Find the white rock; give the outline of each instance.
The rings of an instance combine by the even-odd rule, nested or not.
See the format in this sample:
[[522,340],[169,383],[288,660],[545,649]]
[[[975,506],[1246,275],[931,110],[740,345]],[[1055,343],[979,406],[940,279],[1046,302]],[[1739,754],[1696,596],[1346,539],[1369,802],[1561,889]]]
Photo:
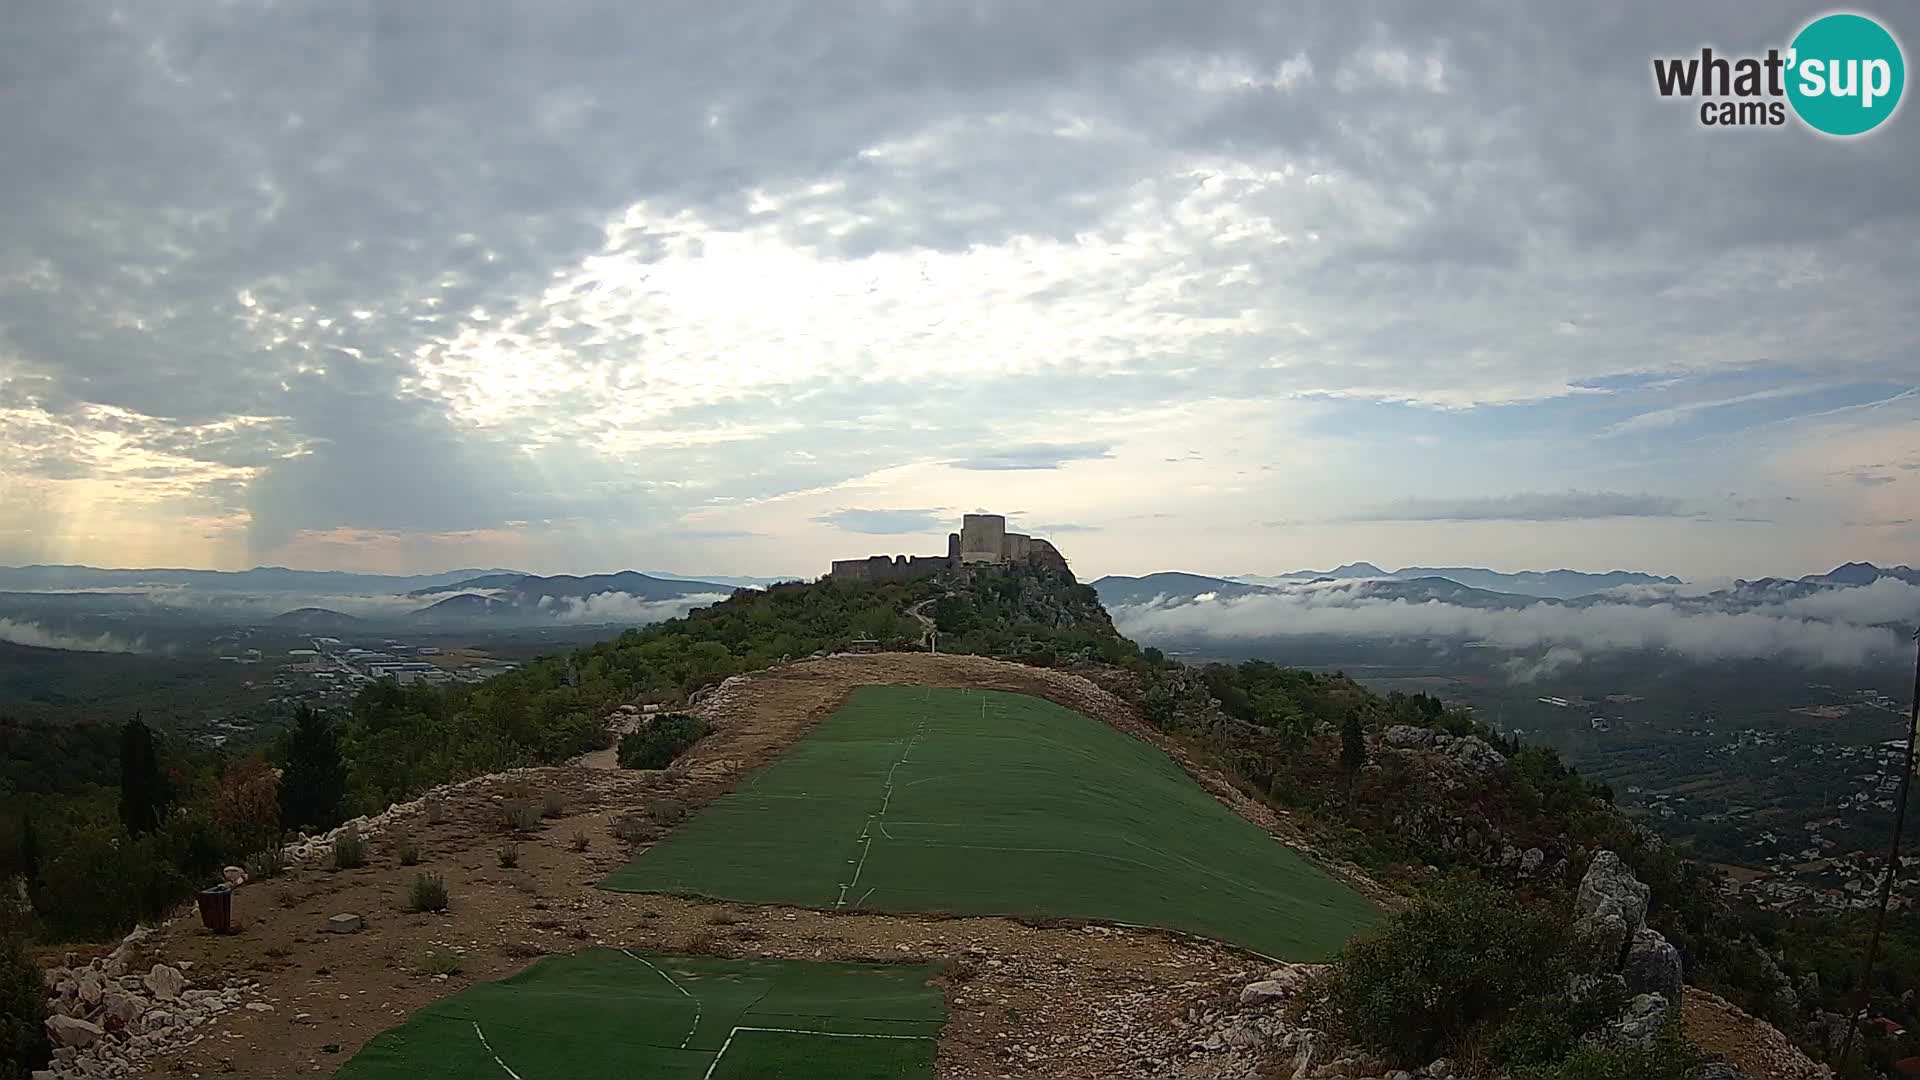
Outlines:
[[222,877],[227,884],[236,888],[246,884],[247,876],[243,868],[236,866],[228,866],[222,869]]
[[173,1000],[179,998],[188,981],[179,970],[164,964],[155,964],[145,978],[144,983],[148,990],[161,1000]]
[[100,1026],[84,1020],[61,1015],[48,1017],[46,1025],[49,1035],[55,1043],[66,1047],[83,1048],[89,1046],[104,1035],[104,1031]]

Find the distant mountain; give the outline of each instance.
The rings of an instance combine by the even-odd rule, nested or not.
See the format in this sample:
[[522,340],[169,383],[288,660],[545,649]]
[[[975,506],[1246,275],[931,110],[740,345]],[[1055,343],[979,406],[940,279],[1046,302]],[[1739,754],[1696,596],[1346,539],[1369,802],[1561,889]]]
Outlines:
[[1264,587],[1230,580],[1178,572],[1162,572],[1138,577],[1114,575],[1105,576],[1091,583],[1105,606],[1132,606],[1151,602],[1161,598],[1174,603],[1189,602],[1200,595],[1215,594],[1224,598],[1272,591]]
[[529,578],[531,575],[510,572],[506,573],[487,574],[450,583],[434,585],[409,591],[408,596],[421,597],[439,594],[481,590],[504,589]]
[[514,604],[491,597],[474,594],[459,594],[442,600],[408,615],[410,621],[430,624],[455,621],[467,621],[514,614],[517,610]]
[[1678,578],[1615,570],[1602,573],[1589,573],[1562,569],[1505,573],[1482,568],[1452,567],[1407,567],[1388,572],[1368,562],[1355,562],[1325,572],[1309,570],[1274,576],[1239,575],[1234,580],[1261,585],[1291,584],[1325,578],[1337,579],[1376,578],[1406,580],[1425,578],[1442,578],[1480,590],[1550,599],[1574,599],[1625,585],[1682,584]]
[[[1519,608],[1553,600],[1545,598],[1480,589],[1441,577],[1398,579],[1354,573],[1342,578],[1322,574],[1310,581],[1335,583],[1328,587],[1351,591],[1369,599],[1399,600],[1411,603],[1439,602],[1475,608]],[[1111,607],[1132,606],[1157,601],[1168,604],[1193,603],[1203,596],[1225,599],[1261,594],[1282,595],[1285,589],[1178,572],[1165,572],[1138,577],[1108,576],[1091,583],[1104,603]],[[1292,587],[1310,583],[1306,580],[1285,582]]]
[[364,626],[364,620],[351,615],[328,609],[315,607],[306,607],[292,610],[273,617],[269,622],[274,625],[313,632],[336,630],[351,630]]
[[1920,586],[1920,571],[1904,565],[1887,568],[1882,568],[1866,562],[1848,562],[1825,574],[1805,576],[1798,580],[1803,582],[1849,586],[1869,585],[1883,578],[1893,578],[1912,585]]
[[164,568],[130,569],[106,569],[75,565],[32,565],[21,567],[0,567],[0,590],[78,590],[104,588],[193,588],[198,590],[248,593],[299,592],[320,594],[401,593],[487,575],[525,576],[523,572],[472,568],[425,575],[385,575],[263,567],[234,572]]
[[692,576],[654,570],[641,572],[655,578],[674,581],[694,581],[704,583],[716,583],[735,587],[762,588],[778,583],[808,580],[802,577],[793,575],[768,577],[755,576],[704,575]]
[[[452,620],[547,620],[564,610],[567,602],[602,596],[626,597],[634,601],[650,603],[679,600],[690,597],[731,595],[735,587],[717,582],[661,579],[632,570],[618,573],[586,576],[486,575],[445,587],[425,589],[408,594],[424,598],[461,590],[412,614],[411,619],[441,622]],[[609,611],[607,621],[619,622],[618,611]]]

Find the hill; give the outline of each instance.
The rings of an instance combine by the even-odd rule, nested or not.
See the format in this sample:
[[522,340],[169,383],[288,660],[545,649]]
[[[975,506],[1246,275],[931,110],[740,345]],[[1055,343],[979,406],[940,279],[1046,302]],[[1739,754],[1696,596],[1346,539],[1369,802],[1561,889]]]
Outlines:
[[253,593],[298,592],[318,594],[397,593],[488,575],[517,575],[505,570],[462,569],[424,575],[387,575],[344,572],[295,570],[282,567],[257,567],[243,571],[217,571],[173,568],[107,569],[78,565],[32,565],[21,567],[0,567],[0,590],[74,590],[95,588],[182,587],[212,591]]
[[1178,572],[1162,572],[1138,577],[1108,575],[1094,581],[1092,585],[1105,605],[1135,605],[1157,602],[1184,602],[1205,595],[1225,598],[1271,591],[1263,587],[1232,580]]
[[1598,594],[1614,588],[1633,585],[1682,584],[1680,578],[1617,570],[1593,573],[1562,569],[1508,573],[1481,568],[1408,566],[1391,572],[1365,562],[1347,564],[1330,571],[1301,571],[1277,575],[1239,575],[1232,580],[1261,585],[1284,585],[1320,579],[1348,580],[1360,578],[1409,580],[1427,578],[1439,578],[1484,591],[1547,599],[1567,600]]
[[269,620],[273,625],[308,631],[351,631],[364,625],[364,621],[354,616],[325,608],[305,607],[285,612]]
[[408,594],[422,599],[454,593],[412,614],[411,619],[428,622],[529,620],[543,621],[574,612],[581,604],[592,602],[588,612],[600,615],[590,621],[621,622],[650,622],[635,605],[663,603],[691,598],[723,597],[733,592],[735,587],[713,582],[659,578],[633,571],[585,576],[487,575],[417,590]]

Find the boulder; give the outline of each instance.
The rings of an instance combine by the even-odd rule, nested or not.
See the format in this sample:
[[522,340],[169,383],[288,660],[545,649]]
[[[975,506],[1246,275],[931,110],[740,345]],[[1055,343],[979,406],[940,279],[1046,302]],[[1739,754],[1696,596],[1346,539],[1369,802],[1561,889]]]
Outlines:
[[339,913],[329,917],[324,929],[329,932],[336,933],[352,933],[361,929],[365,922],[361,915],[353,913]]
[[129,1025],[143,1010],[146,1004],[139,999],[118,991],[110,991],[103,996],[101,1018],[103,1023],[120,1026]]
[[1545,859],[1545,852],[1536,846],[1523,852],[1520,861],[1520,874],[1525,875],[1531,875],[1539,870]]
[[1292,984],[1276,980],[1260,980],[1246,985],[1240,992],[1239,1000],[1242,1005],[1262,1005],[1283,1000],[1290,996],[1294,989]]
[[222,869],[222,878],[229,886],[237,888],[245,884],[247,880],[247,876],[243,868],[236,866],[228,866]]
[[1575,931],[1594,940],[1611,963],[1616,962],[1634,935],[1643,927],[1650,893],[1649,887],[1637,879],[1613,851],[1603,850],[1595,855],[1577,890]]
[[55,1015],[48,1018],[45,1026],[52,1041],[59,1046],[82,1048],[89,1046],[104,1035],[104,1031],[100,1026],[85,1020],[62,1015]]
[[1632,935],[1621,970],[1629,991],[1635,994],[1659,994],[1671,1002],[1680,1002],[1683,984],[1682,962],[1678,950],[1657,931],[1643,927]]
[[1468,736],[1454,741],[1445,749],[1448,756],[1470,771],[1477,773],[1491,772],[1503,766],[1506,762],[1505,756],[1477,736]]
[[159,1000],[172,1000],[177,999],[187,984],[187,978],[178,970],[165,964],[155,964],[143,980],[145,986]]
[[1615,1036],[1628,1044],[1643,1048],[1650,1045],[1665,1022],[1670,1009],[1669,1001],[1660,994],[1639,994],[1632,999],[1622,1017],[1608,1026]]
[[1389,726],[1382,735],[1388,746],[1395,749],[1410,750],[1425,749],[1433,745],[1437,733],[1430,729],[1411,725],[1401,725]]
[[1716,1061],[1703,1064],[1696,1074],[1697,1080],[1756,1080],[1751,1075],[1740,1071],[1726,1062]]

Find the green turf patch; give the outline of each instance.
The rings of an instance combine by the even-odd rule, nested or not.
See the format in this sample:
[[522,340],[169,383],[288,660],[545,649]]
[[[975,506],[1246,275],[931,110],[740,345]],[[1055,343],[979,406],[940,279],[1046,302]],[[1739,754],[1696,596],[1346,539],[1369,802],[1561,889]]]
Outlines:
[[405,1023],[374,1038],[335,1075],[346,1080],[401,1080],[405,1078],[621,1078],[696,1080],[709,1076],[801,1077],[854,1076],[886,1080],[931,1076],[938,1035],[946,1016],[942,994],[928,983],[933,969],[919,965],[866,965],[659,955],[615,949],[592,949],[575,955],[548,957],[509,979],[476,986],[415,1012]]
[[601,884],[611,890],[689,894],[749,903],[781,903],[833,909],[1072,917],[1159,926],[1192,932],[1291,960],[1322,960],[1378,918],[1373,905],[1216,801],[1154,747],[1048,701],[1011,693],[902,687],[863,687],[809,735]]

